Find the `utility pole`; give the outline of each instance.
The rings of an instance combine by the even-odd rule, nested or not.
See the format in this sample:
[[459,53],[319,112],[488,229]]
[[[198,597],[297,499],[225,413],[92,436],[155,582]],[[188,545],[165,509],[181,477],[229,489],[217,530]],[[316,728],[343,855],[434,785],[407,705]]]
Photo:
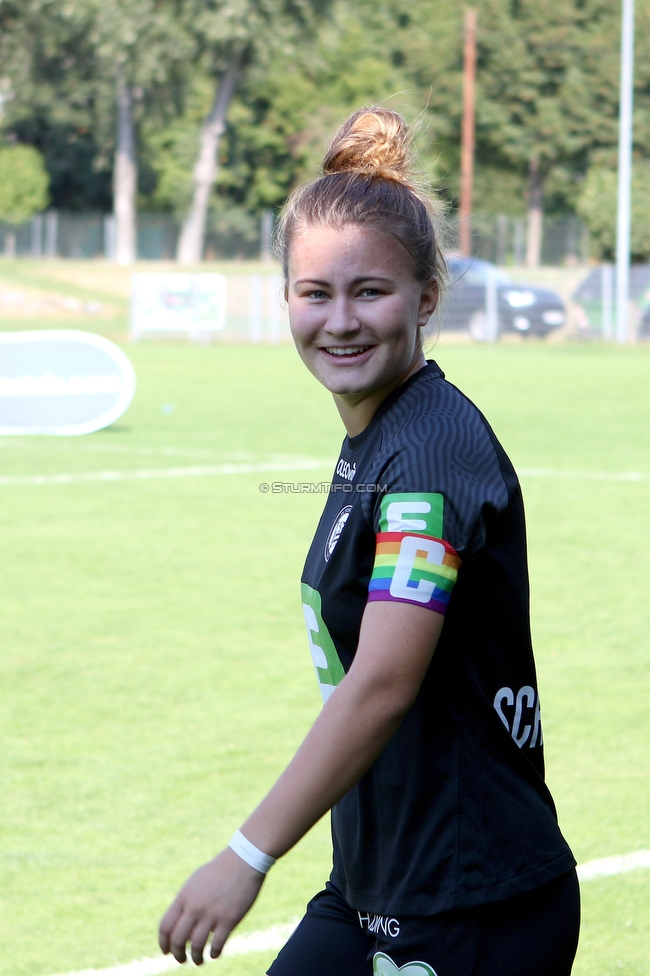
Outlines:
[[459,248],[462,256],[470,256],[472,252],[471,237],[471,220],[473,185],[473,173],[475,130],[475,86],[476,64],[476,10],[468,9],[465,14],[464,27],[463,109],[461,153],[461,179],[459,217]]
[[618,170],[618,200],[616,254],[616,338],[619,343],[626,343],[628,339],[629,279],[631,222],[631,161],[633,136],[632,129],[634,47],[634,0],[622,0],[622,23],[620,91]]

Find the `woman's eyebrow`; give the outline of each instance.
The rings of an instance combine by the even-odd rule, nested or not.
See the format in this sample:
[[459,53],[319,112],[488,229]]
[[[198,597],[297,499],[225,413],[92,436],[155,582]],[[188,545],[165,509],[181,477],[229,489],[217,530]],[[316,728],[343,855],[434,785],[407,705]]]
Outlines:
[[[368,274],[352,279],[350,284],[355,285],[359,284],[365,281],[375,281],[389,283],[394,279],[380,275]],[[307,278],[296,279],[293,285],[308,284],[313,284],[317,285],[330,286],[331,282],[319,279],[307,277]]]
[[361,276],[352,280],[352,284],[357,284],[361,283],[365,281],[374,281],[387,283],[391,283],[393,280],[392,278],[380,275],[369,274],[367,275]]

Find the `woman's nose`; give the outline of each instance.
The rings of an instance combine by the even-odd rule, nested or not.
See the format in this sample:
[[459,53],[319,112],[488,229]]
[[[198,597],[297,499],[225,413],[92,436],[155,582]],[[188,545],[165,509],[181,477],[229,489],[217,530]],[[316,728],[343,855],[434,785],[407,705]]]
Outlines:
[[334,300],[331,304],[329,310],[328,319],[325,327],[328,332],[334,335],[341,336],[357,333],[360,327],[360,323],[354,309],[347,298],[342,297]]

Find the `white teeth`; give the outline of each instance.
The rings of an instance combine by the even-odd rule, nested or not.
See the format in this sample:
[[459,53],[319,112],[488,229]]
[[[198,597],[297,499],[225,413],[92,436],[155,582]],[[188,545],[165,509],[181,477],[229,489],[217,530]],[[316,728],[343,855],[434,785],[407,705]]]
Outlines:
[[364,346],[351,346],[347,347],[326,347],[326,351],[330,354],[338,356],[350,356],[359,354],[367,350],[370,347]]

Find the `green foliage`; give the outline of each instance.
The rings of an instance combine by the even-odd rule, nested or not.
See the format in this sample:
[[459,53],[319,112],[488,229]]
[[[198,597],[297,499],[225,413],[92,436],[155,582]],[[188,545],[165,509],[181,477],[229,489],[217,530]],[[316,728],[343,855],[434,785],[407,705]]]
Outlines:
[[11,127],[19,142],[33,145],[42,153],[50,181],[50,197],[54,207],[66,210],[110,211],[112,207],[112,185],[110,169],[100,162],[100,150],[92,127],[52,121],[44,115],[21,116]]
[[[596,257],[607,260],[614,260],[616,245],[617,193],[618,176],[616,170],[596,165],[590,168],[577,204],[577,211],[589,228],[591,249]],[[650,256],[650,159],[635,162],[633,169],[631,192],[631,253],[634,260],[648,260]]]
[[[213,207],[253,212],[280,205],[293,185],[316,173],[325,144],[339,121],[358,105],[382,100],[420,123],[416,142],[424,168],[448,201],[457,199],[462,91],[463,7],[449,0],[192,0],[0,0],[0,56],[3,66],[3,129],[42,150],[50,175],[54,206],[107,208],[115,137],[115,70],[121,64],[132,89],[140,142],[140,207],[186,212],[201,122],[210,108],[217,80],[236,51],[242,56],[244,67],[220,149],[221,164]],[[478,0],[477,136],[475,208],[518,215],[525,209],[525,187],[529,163],[538,158],[545,186],[545,208],[558,212],[574,210],[586,173],[592,165],[615,166],[617,136],[620,0]],[[650,34],[650,0],[637,0],[637,54],[635,68],[635,147],[640,156],[650,157],[650,60],[644,57],[643,38]]]
[[[386,26],[374,4],[366,3],[360,13],[344,2],[335,5],[315,39],[304,38],[300,43],[290,37],[274,49],[272,58],[256,37],[256,56],[247,67],[229,113],[227,130],[220,143],[220,169],[213,205],[217,211],[237,207],[254,213],[279,206],[295,184],[315,174],[329,137],[346,113],[361,104],[387,97],[404,86],[404,78],[395,70],[387,72],[385,62],[377,56],[377,48]],[[195,71],[182,113],[166,127],[143,126],[143,152],[148,164],[159,174],[154,199],[158,205],[183,213],[191,190],[191,168],[194,161],[201,123],[208,111],[214,94],[214,71],[206,54]],[[361,30],[360,18],[366,8],[371,14]],[[218,61],[218,50],[211,55]]]
[[[597,160],[611,165],[615,158],[618,128],[620,4],[614,0],[550,0],[542,5],[534,0],[480,0],[476,5],[478,13],[477,118],[477,204],[481,198],[481,169],[485,166],[504,172],[504,182],[512,181],[507,172],[517,172],[525,179],[530,163],[537,159],[544,184],[547,210],[573,211],[582,181],[589,165]],[[639,43],[635,72],[635,130],[637,143],[646,156],[650,151],[650,71],[640,40],[649,27],[650,2],[642,0],[637,4],[637,35]],[[456,106],[447,98],[455,139],[459,141],[460,87],[456,90]],[[523,205],[523,193],[519,190],[519,206]]]
[[521,172],[514,169],[509,169],[488,164],[476,166],[474,183],[473,206],[479,212],[490,214],[504,214],[514,217],[521,217],[525,212],[525,180]]
[[196,70],[191,78],[185,96],[182,110],[164,126],[157,125],[154,120],[144,119],[141,128],[141,157],[156,175],[156,182],[149,203],[153,209],[170,211],[180,218],[186,212],[192,194],[192,172],[198,150],[200,129],[203,119],[208,112],[214,95],[214,79],[204,72]]
[[8,87],[3,122],[5,130],[33,143],[43,152],[52,178],[53,204],[60,207],[90,207],[110,209],[110,188],[115,138],[116,71],[121,70],[132,90],[136,121],[146,116],[151,124],[162,125],[178,111],[186,71],[191,71],[195,48],[180,15],[182,0],[77,0],[73,5],[65,0],[26,0],[20,3],[0,0],[0,53]]
[[207,227],[206,256],[216,258],[258,258],[260,250],[260,216],[240,206],[228,205],[227,198],[218,198],[208,214]]
[[[532,161],[537,161],[543,178],[555,176],[556,187],[562,180],[556,169],[569,163],[570,170],[584,170],[589,152],[594,143],[616,142],[616,96],[617,46],[611,43],[611,35],[616,32],[616,14],[612,3],[583,3],[576,0],[549,0],[544,4],[531,0],[522,0],[515,5],[499,0],[483,0],[478,11],[477,156],[487,155],[496,164],[512,166],[525,175]],[[597,63],[606,94],[594,86],[594,46],[601,57]]]
[[[411,76],[419,72],[428,86],[423,67],[433,56],[441,73],[450,56],[445,46],[454,32],[441,30],[453,7],[446,1],[438,4],[438,34],[433,28],[423,40],[415,17],[420,11],[424,23],[424,4],[407,16],[402,3],[393,2],[378,5],[372,0],[361,0],[355,5],[339,0],[326,15],[315,38],[278,46],[271,59],[261,54],[248,68],[230,109],[227,130],[220,144],[220,167],[214,207],[234,206],[253,212],[280,206],[293,186],[316,174],[329,138],[346,115],[361,105],[380,101],[404,112],[412,121],[421,120],[417,142],[424,166],[440,185],[446,186],[449,166],[441,160],[442,145],[437,131],[444,127],[443,118],[426,113],[431,94],[416,87]],[[143,131],[144,155],[159,176],[154,198],[158,204],[182,213],[189,195],[191,167],[202,119],[209,108],[212,95],[210,72],[197,69],[181,115],[166,127],[147,126]],[[383,47],[390,40],[390,55],[388,60]]]
[[105,175],[95,171],[93,164],[98,151],[92,104],[92,77],[84,68],[88,63],[87,25],[77,21],[70,10],[64,11],[61,4],[40,0],[1,0],[0,5],[0,60],[3,66],[2,93],[3,97],[2,126],[8,138],[36,146],[44,156],[50,179],[51,196],[54,206],[64,206],[73,200],[92,208],[105,200]]
[[47,206],[49,179],[40,153],[33,146],[13,145],[0,148],[0,219],[10,224],[17,225],[30,219]]

